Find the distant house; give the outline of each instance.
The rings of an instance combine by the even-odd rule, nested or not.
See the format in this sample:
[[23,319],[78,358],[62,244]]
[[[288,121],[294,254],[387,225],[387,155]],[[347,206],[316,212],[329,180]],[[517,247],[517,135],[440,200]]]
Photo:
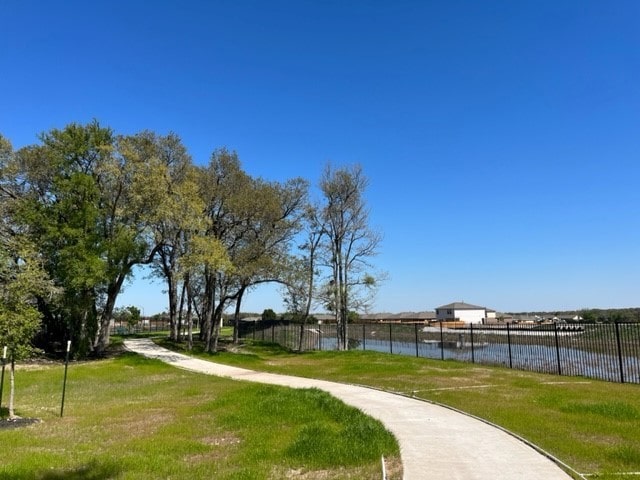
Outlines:
[[487,318],[487,310],[485,307],[473,305],[462,302],[455,302],[436,308],[436,321],[456,321],[468,323],[484,323]]
[[578,314],[563,314],[558,317],[554,317],[555,322],[556,321],[565,322],[578,322],[583,321],[583,318]]
[[361,314],[359,318],[362,322],[381,323],[428,323],[431,321],[435,320],[435,312],[429,311],[424,311],[420,312],[385,313],[369,314]]

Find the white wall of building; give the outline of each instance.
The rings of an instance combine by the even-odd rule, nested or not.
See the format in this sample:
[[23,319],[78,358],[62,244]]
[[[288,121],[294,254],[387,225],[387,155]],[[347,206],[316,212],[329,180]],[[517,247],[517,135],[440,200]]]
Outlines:
[[456,320],[468,323],[482,323],[486,317],[486,309],[455,309],[436,309],[436,321],[452,321]]
[[462,321],[468,323],[482,323],[486,316],[486,312],[483,308],[482,310],[456,310],[456,318],[458,318]]

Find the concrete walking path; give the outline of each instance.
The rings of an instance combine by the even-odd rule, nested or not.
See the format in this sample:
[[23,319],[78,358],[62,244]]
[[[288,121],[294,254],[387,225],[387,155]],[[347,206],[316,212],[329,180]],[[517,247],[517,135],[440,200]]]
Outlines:
[[551,460],[523,442],[503,431],[479,420],[440,406],[410,398],[368,388],[319,380],[268,373],[257,372],[198,359],[167,350],[146,339],[125,340],[125,347],[129,350],[148,357],[158,359],[177,367],[196,372],[241,380],[280,385],[295,388],[318,388],[328,392],[346,403],[359,409],[382,422],[388,430],[392,432],[399,442],[405,480],[571,480],[570,476]]

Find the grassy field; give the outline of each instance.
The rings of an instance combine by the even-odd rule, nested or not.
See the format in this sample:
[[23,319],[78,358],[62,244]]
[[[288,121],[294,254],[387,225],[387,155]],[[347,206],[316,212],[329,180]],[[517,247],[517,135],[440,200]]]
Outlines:
[[[276,345],[250,343],[241,349],[217,354],[212,359],[220,362],[252,369],[366,385],[444,404],[493,422],[527,439],[550,453],[579,473],[602,479],[624,478],[620,475],[640,472],[640,385],[611,383],[576,377],[562,377],[447,361],[439,361],[367,351],[291,353]],[[207,354],[195,353],[205,358]]]
[[63,368],[60,364],[22,366],[17,373],[16,405],[19,416],[41,418],[40,423],[17,429],[0,428],[0,480],[202,479],[377,479],[381,476],[380,456],[385,455],[395,469],[391,478],[402,478],[396,440],[380,424],[318,390],[296,390],[234,381],[190,373],[130,354],[124,353],[110,359],[84,363],[72,363],[69,368],[64,418],[59,418]]

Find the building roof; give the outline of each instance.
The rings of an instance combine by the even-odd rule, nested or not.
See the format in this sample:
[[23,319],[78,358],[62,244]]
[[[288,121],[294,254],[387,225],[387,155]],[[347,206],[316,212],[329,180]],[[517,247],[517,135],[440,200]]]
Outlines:
[[438,307],[437,306],[437,310],[444,309],[467,310],[486,310],[486,308],[482,306],[478,306],[461,302],[454,302],[449,304]]
[[431,311],[424,311],[420,312],[403,312],[393,315],[391,318],[403,320],[402,319],[408,320],[412,319],[419,320],[431,320],[436,318],[435,312]]

